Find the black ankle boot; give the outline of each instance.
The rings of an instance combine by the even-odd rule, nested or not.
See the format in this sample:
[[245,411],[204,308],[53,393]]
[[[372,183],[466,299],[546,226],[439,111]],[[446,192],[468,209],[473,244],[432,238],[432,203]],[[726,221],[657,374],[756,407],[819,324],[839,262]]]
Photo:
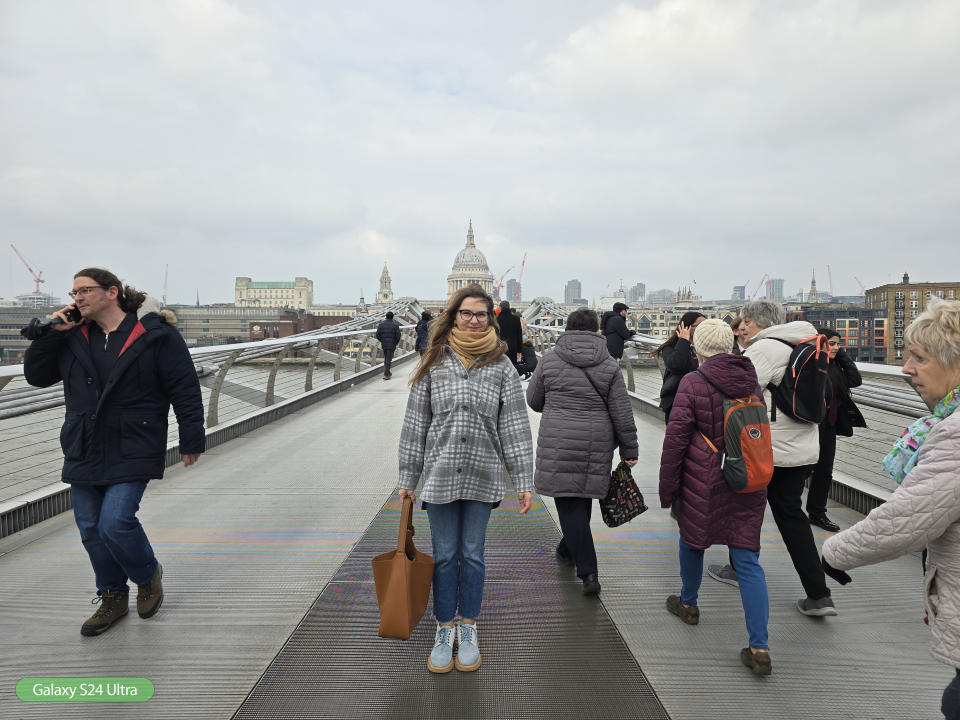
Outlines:
[[582,581],[583,585],[582,590],[584,596],[595,596],[599,594],[601,590],[601,586],[598,580],[597,574],[593,573],[586,576]]

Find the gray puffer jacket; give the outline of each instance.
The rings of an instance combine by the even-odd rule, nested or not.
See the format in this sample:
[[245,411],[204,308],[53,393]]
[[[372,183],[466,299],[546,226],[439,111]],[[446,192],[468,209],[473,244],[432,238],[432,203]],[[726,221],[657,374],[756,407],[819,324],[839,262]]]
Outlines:
[[603,498],[608,491],[614,448],[619,447],[621,458],[638,458],[638,441],[632,408],[617,361],[609,355],[604,337],[590,331],[567,331],[561,334],[554,349],[545,353],[529,382],[526,395],[528,404],[533,410],[543,413],[539,433],[534,481],[537,491],[547,496]]
[[943,420],[932,429],[919,451],[917,463],[889,499],[852,527],[826,540],[823,545],[823,556],[833,568],[845,570],[876,563],[926,548],[928,552],[923,598],[931,631],[931,653],[937,660],[960,669],[960,469],[960,410]]

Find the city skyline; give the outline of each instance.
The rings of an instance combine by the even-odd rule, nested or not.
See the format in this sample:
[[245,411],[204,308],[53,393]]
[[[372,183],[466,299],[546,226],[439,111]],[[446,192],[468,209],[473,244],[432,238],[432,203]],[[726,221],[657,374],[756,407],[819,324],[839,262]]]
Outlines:
[[[748,283],[748,297],[764,274],[783,279],[785,296],[807,286],[812,268],[824,290],[831,265],[836,295],[859,294],[854,275],[869,289],[902,275],[938,282],[960,234],[960,142],[954,71],[960,64],[960,4],[947,0],[865,3],[657,0],[400,6],[376,0],[333,6],[282,1],[266,4],[221,0],[164,3],[50,2],[4,4],[0,36],[0,183],[0,230],[48,280],[42,289],[62,298],[80,267],[103,265],[136,286],[161,296],[167,264],[169,301],[229,302],[237,275],[280,280],[306,275],[315,281],[317,302],[350,301],[375,294],[380,264],[388,260],[396,294],[439,298],[470,218],[495,279],[527,256],[522,296],[560,298],[565,280],[577,276],[589,301],[641,282],[649,289],[689,287],[706,299],[728,298],[734,285]],[[0,294],[8,298],[33,288],[29,275],[8,247],[0,267]]]

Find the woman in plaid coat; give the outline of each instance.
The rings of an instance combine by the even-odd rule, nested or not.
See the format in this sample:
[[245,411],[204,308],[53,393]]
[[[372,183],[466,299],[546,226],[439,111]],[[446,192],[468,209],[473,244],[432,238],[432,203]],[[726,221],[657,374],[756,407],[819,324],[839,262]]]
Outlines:
[[[480,667],[477,620],[480,613],[485,571],[484,544],[490,513],[506,494],[509,482],[516,486],[523,515],[529,510],[533,485],[532,441],[529,421],[518,375],[506,355],[506,344],[500,340],[492,298],[478,285],[469,285],[453,295],[435,323],[429,344],[413,376],[399,446],[399,497],[413,496],[417,487],[429,517],[434,555],[433,602],[437,625],[434,645],[427,664],[431,672],[472,671]],[[455,639],[459,648],[455,659],[453,653]]]

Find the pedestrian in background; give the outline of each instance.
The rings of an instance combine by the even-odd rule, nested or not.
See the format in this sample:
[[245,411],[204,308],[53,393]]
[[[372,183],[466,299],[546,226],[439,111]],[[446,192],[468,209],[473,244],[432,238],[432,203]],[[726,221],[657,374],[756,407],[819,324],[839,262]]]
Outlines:
[[674,397],[680,382],[684,376],[698,367],[698,361],[694,346],[694,335],[697,327],[705,318],[704,314],[688,310],[682,317],[668,339],[650,354],[658,355],[663,362],[663,379],[660,395],[660,408],[664,413],[665,421],[669,421],[670,412],[674,401]]
[[399,324],[394,319],[394,313],[388,310],[385,320],[379,323],[375,335],[376,338],[381,344],[384,356],[384,372],[383,379],[388,380],[392,377],[391,368],[392,361],[395,350],[401,339],[401,332]]
[[604,339],[598,334],[599,320],[595,311],[580,308],[568,316],[564,332],[558,338],[554,348],[546,352],[533,374],[526,391],[527,402],[532,409],[543,414],[538,435],[535,485],[537,492],[554,498],[563,536],[556,551],[556,557],[561,564],[575,566],[585,596],[600,593],[597,560],[590,524],[593,502],[606,496],[609,486],[614,448],[630,467],[637,463],[638,443],[632,407],[618,364],[608,352]]
[[416,336],[415,347],[416,351],[422,356],[424,353],[428,344],[429,326],[433,318],[429,311],[423,311],[420,319],[415,327]]
[[509,301],[502,301],[499,306],[500,311],[497,317],[497,322],[499,327],[500,337],[507,345],[507,356],[515,368],[520,358],[522,342],[522,325],[519,317],[512,312]]
[[927,549],[923,594],[927,620],[931,631],[930,651],[933,657],[956,671],[942,696],[941,710],[946,720],[960,720],[960,471],[960,378],[960,302],[933,299],[928,308],[907,327],[904,336],[908,356],[903,370],[932,413],[914,422],[896,442],[882,464],[899,486],[887,500],[854,526],[827,539],[823,545],[823,565],[833,574]]
[[715,448],[724,448],[724,397],[737,398],[762,394],[752,363],[745,357],[730,353],[734,338],[733,332],[723,320],[713,319],[701,322],[697,334],[698,370],[681,378],[665,433],[661,461],[659,489],[662,507],[671,508],[680,528],[679,559],[682,588],[680,594],[667,596],[666,609],[687,624],[696,625],[700,620],[698,594],[702,579],[704,550],[715,544],[726,545],[737,573],[749,640],[748,647],[741,649],[740,660],[756,674],[767,675],[771,672],[767,627],[769,612],[767,588],[763,570],[759,563],[760,534],[766,502],[766,490],[747,493],[736,493],[725,480],[717,455],[703,437],[707,437]]
[[831,484],[837,445],[837,436],[852,437],[854,427],[867,427],[864,418],[851,397],[850,388],[861,386],[862,379],[855,363],[841,346],[841,340],[837,331],[829,328],[819,328],[817,332],[827,337],[829,353],[826,418],[819,425],[819,458],[813,469],[806,501],[806,509],[810,523],[830,532],[836,532],[841,528],[826,515],[826,505]]
[[632,337],[633,333],[627,328],[626,319],[629,306],[621,302],[615,302],[611,311],[605,311],[601,319],[601,332],[605,336],[608,349],[611,356],[619,360],[623,357],[624,349],[624,342]]
[[[477,670],[481,663],[478,629],[485,575],[484,545],[489,517],[512,483],[518,493],[521,515],[529,511],[533,486],[532,437],[518,374],[505,356],[506,344],[500,340],[491,297],[478,285],[469,285],[453,294],[431,333],[429,343],[413,376],[399,443],[399,496],[415,498],[416,488],[429,517],[434,557],[433,608],[437,623],[434,644],[426,666],[434,673]],[[456,659],[453,654],[455,640],[458,647]]]

